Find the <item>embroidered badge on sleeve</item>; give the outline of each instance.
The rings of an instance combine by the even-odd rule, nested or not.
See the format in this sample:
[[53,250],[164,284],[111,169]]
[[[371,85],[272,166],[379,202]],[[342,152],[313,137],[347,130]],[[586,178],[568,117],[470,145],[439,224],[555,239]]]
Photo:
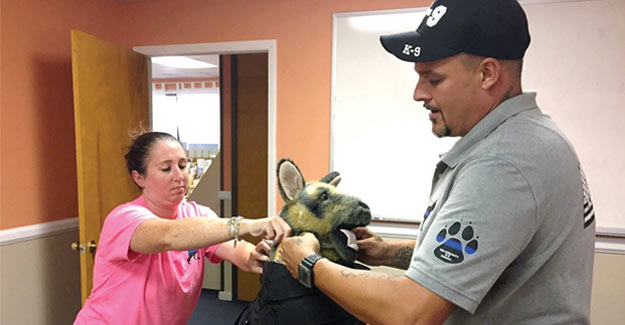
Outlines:
[[436,237],[436,241],[443,244],[436,247],[434,251],[435,256],[442,261],[451,264],[457,264],[464,261],[465,255],[463,254],[472,255],[478,250],[478,237],[475,236],[473,228],[470,223],[463,228],[461,222],[457,221],[448,228],[446,227],[439,231]]

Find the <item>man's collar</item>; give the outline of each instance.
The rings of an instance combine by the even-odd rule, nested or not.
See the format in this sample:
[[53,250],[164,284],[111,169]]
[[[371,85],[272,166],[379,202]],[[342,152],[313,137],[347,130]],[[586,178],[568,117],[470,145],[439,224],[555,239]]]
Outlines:
[[441,155],[441,161],[450,167],[454,167],[469,153],[471,148],[477,143],[486,137],[507,119],[524,111],[537,108],[535,92],[525,92],[521,94],[505,100],[483,118],[463,137],[454,145],[450,151]]

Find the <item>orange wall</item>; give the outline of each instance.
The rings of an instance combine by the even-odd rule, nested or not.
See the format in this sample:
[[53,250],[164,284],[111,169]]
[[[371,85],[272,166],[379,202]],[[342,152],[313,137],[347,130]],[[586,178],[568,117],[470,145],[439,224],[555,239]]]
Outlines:
[[34,0],[1,0],[0,5],[1,42],[0,139],[0,176],[0,229],[4,229],[78,216],[74,137],[70,34],[72,28],[80,29],[112,40],[123,32],[119,23],[111,19],[124,9],[122,3],[116,0],[87,1],[71,0],[48,1]]
[[426,0],[272,0],[260,1],[238,0],[150,0],[126,2],[115,0],[86,1],[82,0],[1,0],[0,5],[0,64],[1,70],[0,89],[0,230],[77,216],[77,204],[70,46],[70,28],[79,29],[111,41],[130,46],[272,39],[277,39],[277,157],[291,157],[299,164],[308,179],[318,178],[327,173],[329,164],[329,138],[332,13],[426,6],[431,2]]

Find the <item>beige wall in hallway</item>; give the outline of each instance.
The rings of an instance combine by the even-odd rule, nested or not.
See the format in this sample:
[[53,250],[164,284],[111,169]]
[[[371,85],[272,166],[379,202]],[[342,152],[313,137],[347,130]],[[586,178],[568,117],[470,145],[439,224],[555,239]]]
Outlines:
[[78,238],[77,230],[71,231],[42,238],[13,244],[0,247],[0,324],[71,324],[80,307],[80,289],[79,258],[78,253],[71,250],[70,244]]
[[596,325],[607,324],[625,324],[625,255],[619,254],[608,254],[596,253],[595,258],[593,280],[593,288],[591,306],[591,322]]

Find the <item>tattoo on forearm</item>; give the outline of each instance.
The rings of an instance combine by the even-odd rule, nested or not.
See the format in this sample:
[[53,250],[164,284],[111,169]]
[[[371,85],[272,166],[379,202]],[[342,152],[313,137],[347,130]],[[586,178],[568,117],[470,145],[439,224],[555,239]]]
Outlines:
[[398,250],[391,263],[391,266],[403,269],[407,269],[408,268],[410,264],[410,260],[413,253],[413,249],[408,247],[403,247]]
[[346,278],[353,277],[357,277],[357,276],[354,272],[346,270],[341,270],[341,275]]
[[299,246],[304,242],[302,240],[298,238],[296,241],[296,245]]
[[388,273],[366,272],[358,272],[358,273],[348,270],[341,270],[341,276],[345,278],[357,277],[362,278],[368,278],[370,277],[375,278],[379,278],[390,279],[402,277],[403,275],[392,274]]

